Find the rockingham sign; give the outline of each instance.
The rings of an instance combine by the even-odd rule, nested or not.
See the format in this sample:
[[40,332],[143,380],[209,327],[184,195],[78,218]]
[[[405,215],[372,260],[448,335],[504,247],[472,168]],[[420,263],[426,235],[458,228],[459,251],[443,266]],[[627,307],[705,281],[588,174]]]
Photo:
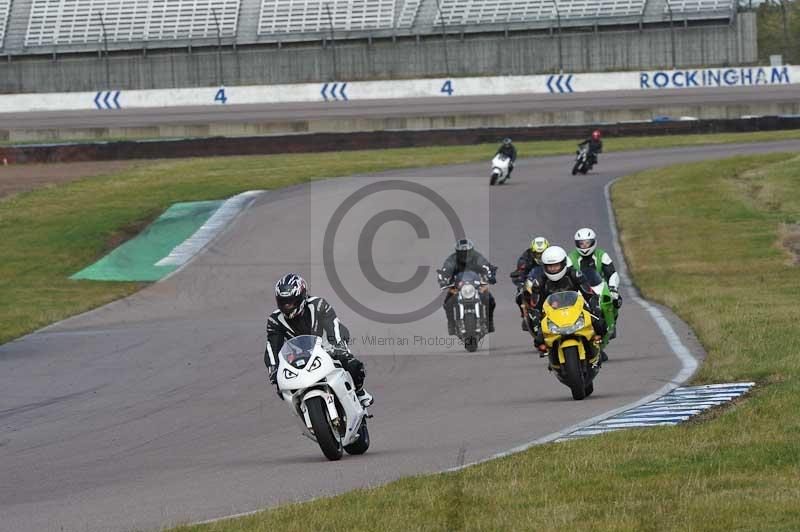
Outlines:
[[716,69],[682,70],[670,71],[644,72],[639,73],[639,89],[676,89],[698,87],[724,87],[770,85],[790,84],[794,82],[790,77],[790,69],[786,66],[781,67],[747,67]]
[[239,104],[323,103],[333,106],[359,100],[411,100],[415,98],[455,98],[463,96],[493,96],[519,94],[541,94],[543,98],[554,96],[567,98],[576,93],[626,91],[682,90],[695,88],[754,87],[795,84],[800,82],[800,67],[793,66],[775,67],[739,67],[652,71],[636,71],[605,73],[563,73],[544,75],[417,79],[411,80],[351,81],[344,80],[327,82],[286,85],[185,88],[148,90],[125,90],[113,88],[98,92],[0,95],[0,113],[65,110],[90,110],[94,112],[113,113],[123,109],[194,106],[227,106]]

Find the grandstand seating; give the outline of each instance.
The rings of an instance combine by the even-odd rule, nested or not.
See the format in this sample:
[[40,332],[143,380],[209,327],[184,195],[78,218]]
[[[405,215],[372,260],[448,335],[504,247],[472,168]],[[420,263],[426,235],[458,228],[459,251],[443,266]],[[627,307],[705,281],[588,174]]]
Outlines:
[[[324,32],[330,30],[331,20],[334,30],[347,31],[390,29],[394,26],[395,0],[262,0],[262,7],[258,30],[259,35],[294,33]],[[326,8],[330,8],[330,19]]]
[[558,15],[563,19],[610,17],[641,15],[645,5],[645,0],[556,0],[555,4],[552,0],[441,0],[441,15],[436,16],[436,24],[441,24],[443,18],[445,25],[472,25],[523,22],[555,19],[557,15],[556,11],[556,2],[558,7]]
[[420,8],[421,0],[405,0],[403,3],[400,14],[398,18],[396,26],[399,28],[409,28],[413,26]]
[[102,18],[109,42],[174,40],[208,38],[217,38],[216,16],[222,36],[236,35],[240,0],[33,0],[25,42],[26,46],[99,42],[103,40]]
[[671,7],[673,13],[688,13],[720,11],[724,11],[731,12],[734,8],[733,0],[668,0],[668,5],[665,4],[664,12],[667,13]]
[[[426,34],[439,31],[438,27],[443,24],[453,31],[480,31],[493,25],[513,25],[514,29],[552,27],[558,14],[564,26],[639,22],[660,22],[667,19],[668,9],[665,0],[0,0],[0,48],[6,53],[49,53],[50,49],[80,51],[97,50],[103,43],[102,16],[110,46],[114,49],[138,48],[148,41],[156,41],[159,47],[185,46],[187,41],[213,40],[217,37],[216,15],[223,38],[235,38],[237,44],[259,43],[272,41],[317,39],[331,31],[327,5],[338,38],[353,38],[366,31],[380,38],[392,34]],[[683,18],[702,19],[732,13],[735,8],[732,0],[669,0],[673,12]]]
[[0,48],[4,47],[3,46],[7,24],[10,13],[11,0],[0,0]]

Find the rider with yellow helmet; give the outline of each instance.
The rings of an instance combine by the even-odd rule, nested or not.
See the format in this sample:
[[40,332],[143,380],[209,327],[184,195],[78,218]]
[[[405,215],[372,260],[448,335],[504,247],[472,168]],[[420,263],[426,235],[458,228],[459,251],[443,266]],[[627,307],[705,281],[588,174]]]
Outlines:
[[524,301],[522,294],[525,280],[533,269],[541,265],[541,258],[542,254],[550,245],[548,240],[541,236],[539,236],[530,241],[530,247],[525,250],[518,259],[516,268],[510,275],[514,283],[517,287],[516,302],[520,309],[522,321],[522,330],[528,331],[528,324],[525,315]]

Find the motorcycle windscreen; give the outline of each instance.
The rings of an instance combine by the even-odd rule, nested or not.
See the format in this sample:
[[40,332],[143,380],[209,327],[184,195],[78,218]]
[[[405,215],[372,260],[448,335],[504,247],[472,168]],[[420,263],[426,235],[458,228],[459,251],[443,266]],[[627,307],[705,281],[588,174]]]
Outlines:
[[478,273],[471,270],[467,270],[462,272],[456,276],[457,281],[467,283],[481,282],[481,277]]
[[546,299],[546,303],[553,309],[566,308],[574,306],[580,297],[577,292],[568,291],[564,292],[560,292],[552,294]]
[[314,349],[318,342],[321,342],[321,338],[311,335],[303,335],[288,340],[281,349],[279,356],[285,363],[297,369],[304,369],[312,357]]

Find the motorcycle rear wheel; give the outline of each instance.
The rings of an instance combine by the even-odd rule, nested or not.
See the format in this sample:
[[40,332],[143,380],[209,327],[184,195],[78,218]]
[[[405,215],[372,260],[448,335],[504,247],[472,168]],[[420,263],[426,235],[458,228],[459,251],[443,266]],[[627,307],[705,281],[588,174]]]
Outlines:
[[587,396],[586,392],[587,386],[585,382],[584,374],[580,361],[577,347],[572,346],[564,349],[566,380],[571,390],[572,394],[574,400],[582,400]]
[[334,461],[341,459],[343,452],[341,441],[334,433],[334,429],[328,415],[327,408],[322,397],[312,397],[306,403],[312,427],[318,444],[323,453],[329,460]]

